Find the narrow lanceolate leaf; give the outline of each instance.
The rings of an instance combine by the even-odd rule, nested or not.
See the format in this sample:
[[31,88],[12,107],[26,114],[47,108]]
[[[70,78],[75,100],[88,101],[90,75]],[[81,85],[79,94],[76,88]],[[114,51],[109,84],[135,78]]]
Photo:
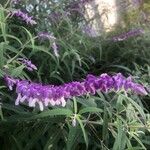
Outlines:
[[26,32],[27,33],[29,37],[31,42],[32,48],[34,50],[35,43],[34,39],[32,35],[26,28],[22,27]]
[[0,117],[2,121],[4,118],[2,110],[1,103],[0,104]]
[[123,125],[121,121],[121,120],[118,119],[117,124],[117,128],[118,132],[114,143],[113,150],[124,150],[126,145],[126,137],[125,133],[123,129]]
[[103,110],[99,108],[93,107],[88,107],[81,109],[79,112],[79,114],[88,113],[96,113],[101,112],[99,113],[103,112]]
[[138,105],[135,101],[128,97],[126,97],[123,95],[122,94],[123,97],[128,99],[130,102],[137,110],[144,120],[145,122],[146,118],[146,117],[142,107]]
[[108,116],[109,118],[108,114],[107,109],[105,104],[104,111],[103,120],[104,124],[103,122],[102,133],[102,137],[104,142],[107,147],[108,143],[108,134],[109,136],[108,131],[108,124],[109,120]]
[[0,69],[3,67],[4,63],[4,42],[0,43]]
[[80,118],[77,116],[76,118],[79,123],[83,133],[83,135],[87,149],[88,147],[88,138],[83,124]]
[[4,103],[3,104],[1,107],[5,110],[12,111],[18,114],[30,114],[24,110],[23,107],[17,107],[13,105]]
[[73,113],[71,110],[62,108],[56,108],[58,109],[47,110],[43,112],[40,113],[40,114],[33,116],[33,119],[46,117],[55,116],[62,115],[66,116],[70,116],[74,114]]
[[77,102],[75,98],[76,97],[73,98],[74,104],[74,113],[77,114]]
[[140,144],[142,149],[144,150],[148,150],[147,149],[143,144],[142,142],[136,135],[132,134],[131,136]]
[[16,77],[20,75],[22,72],[24,68],[24,65],[22,65],[18,67],[13,70],[11,75]]
[[24,44],[19,40],[20,39],[12,35],[9,34],[5,35],[9,38],[14,39],[16,41],[22,46]]
[[67,141],[66,146],[67,144],[67,150],[71,150],[76,143],[77,145],[76,140],[76,139],[80,133],[81,130],[76,126],[77,127],[72,127],[72,126],[69,128],[69,132]]
[[87,99],[80,98],[76,98],[77,102],[81,104],[86,107],[96,107],[97,105],[95,101],[93,101],[95,100],[91,98]]

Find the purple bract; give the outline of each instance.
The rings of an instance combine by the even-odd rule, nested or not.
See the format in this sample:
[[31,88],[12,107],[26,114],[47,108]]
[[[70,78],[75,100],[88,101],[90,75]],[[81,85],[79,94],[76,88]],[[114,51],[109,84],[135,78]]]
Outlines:
[[144,32],[144,30],[140,29],[135,29],[130,31],[129,31],[125,33],[123,33],[119,35],[113,37],[112,39],[114,42],[119,41],[123,41],[129,38],[130,37],[132,37],[143,34]]
[[27,15],[29,14],[23,12],[20,10],[16,10],[10,13],[12,16],[20,17],[19,18],[24,21],[28,24],[33,25],[37,24],[35,20],[34,20],[32,16],[31,17]]
[[26,68],[30,71],[37,70],[37,68],[30,60],[23,58],[18,58],[18,61],[22,63],[24,65],[25,65]]
[[40,39],[44,39],[45,41],[45,39],[54,40],[56,39],[53,34],[54,33],[44,32],[40,32],[39,31],[38,36]]
[[38,37],[43,40],[47,39],[51,41],[52,42],[52,46],[51,46],[53,50],[55,56],[58,57],[59,57],[58,48],[58,47],[55,41],[56,39],[56,37],[52,34],[54,33],[44,32],[40,32],[39,34],[38,32]]
[[113,91],[117,92],[121,90],[127,91],[125,92],[131,91],[137,94],[143,95],[147,95],[147,93],[144,87],[144,86],[141,85],[132,81],[131,77],[126,78],[120,73],[117,74],[113,76],[109,76],[108,74],[103,74],[97,77],[92,75],[88,75],[86,79],[84,81],[80,82],[73,82],[58,86],[50,85],[44,85],[36,83],[32,83],[26,80],[17,80],[9,77],[5,78],[10,89],[14,86],[15,83],[16,87],[16,92],[18,96],[15,103],[17,105],[26,101],[30,107],[35,107],[37,103],[38,104],[41,111],[50,104],[51,106],[60,105],[64,107],[66,104],[67,100],[73,98],[73,97],[82,96],[88,94],[94,94],[98,91],[104,92],[107,93],[111,91]]

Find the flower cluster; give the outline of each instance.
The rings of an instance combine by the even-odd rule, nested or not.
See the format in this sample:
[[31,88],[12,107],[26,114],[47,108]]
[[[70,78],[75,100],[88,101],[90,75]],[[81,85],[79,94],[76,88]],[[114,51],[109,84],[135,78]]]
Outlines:
[[18,81],[17,79],[14,79],[8,76],[4,76],[4,81],[5,79],[6,83],[11,91],[12,89],[13,91],[13,88],[16,84]]
[[31,17],[27,15],[29,14],[23,12],[20,10],[16,10],[10,13],[12,14],[10,15],[18,17],[22,20],[26,22],[28,24],[33,25],[37,24],[35,20],[34,21],[32,15]]
[[25,65],[26,68],[30,71],[37,70],[37,68],[30,60],[23,58],[18,58],[18,61],[22,63],[24,65]]
[[51,12],[51,13],[48,17],[49,20],[53,23],[59,24],[57,23],[63,20],[61,19],[68,18],[66,17],[70,16],[70,12],[66,11],[60,12],[58,12],[54,11],[56,12]]
[[58,48],[58,47],[55,41],[56,39],[56,38],[53,34],[53,33],[44,32],[40,32],[38,35],[39,38],[43,40],[43,39],[46,40],[44,39],[48,39],[52,42],[52,46],[51,46],[53,50],[55,56],[58,57],[59,57]]
[[145,89],[142,85],[135,83],[132,81],[131,77],[126,78],[120,73],[117,74],[113,76],[110,76],[106,74],[103,74],[97,77],[92,75],[88,75],[86,79],[84,81],[80,82],[73,82],[62,85],[57,86],[51,85],[44,85],[36,83],[33,83],[26,80],[19,80],[13,79],[9,77],[5,78],[10,89],[14,86],[15,83],[16,87],[16,92],[18,96],[15,103],[17,105],[26,101],[30,107],[35,107],[37,102],[41,111],[50,104],[51,106],[60,105],[64,107],[66,104],[67,100],[72,98],[73,97],[82,96],[88,94],[94,94],[98,91],[106,92],[115,91],[119,91],[123,89],[127,92],[130,90],[134,92],[135,93],[142,95],[147,95],[147,93]]
[[84,13],[83,9],[86,4],[91,2],[94,0],[80,0],[78,1],[74,1],[70,3],[67,7],[67,12],[68,10],[69,14],[79,13],[81,15],[85,14]]
[[38,37],[45,40],[45,39],[54,40],[56,39],[52,33],[44,32],[39,32],[38,35]]
[[97,34],[96,30],[89,26],[90,25],[86,25],[82,27],[82,32],[84,33],[90,37],[96,37],[97,35]]
[[128,32],[122,34],[114,37],[111,39],[115,42],[118,41],[122,41],[128,39],[130,37],[132,37],[143,34],[145,32],[141,29],[135,29],[133,30],[132,30]]

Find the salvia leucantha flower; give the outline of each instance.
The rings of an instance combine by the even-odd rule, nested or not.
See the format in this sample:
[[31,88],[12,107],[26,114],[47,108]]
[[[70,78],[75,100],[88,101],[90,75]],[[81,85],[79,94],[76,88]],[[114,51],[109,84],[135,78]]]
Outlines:
[[30,60],[23,58],[18,58],[17,60],[21,63],[30,71],[37,70],[37,68]]
[[53,34],[54,33],[44,32],[40,32],[39,31],[38,36],[40,39],[45,39],[43,40],[47,39],[52,40],[56,40],[56,39]]
[[52,34],[54,33],[44,32],[39,32],[38,37],[43,40],[47,39],[50,40],[51,44],[52,43],[51,47],[53,50],[54,55],[57,57],[59,57],[58,48],[57,44],[56,43],[56,37]]
[[55,56],[58,57],[59,57],[58,48],[58,47],[55,41],[52,43],[52,48]]
[[13,78],[11,78],[11,77],[6,75],[5,77],[4,75],[4,81],[5,79],[6,83],[10,90],[13,90],[13,88],[17,83],[18,80]]
[[24,11],[18,10],[16,10],[10,13],[12,15],[10,16],[15,16],[26,22],[27,24],[34,25],[38,23],[32,18],[34,17],[27,15],[29,14],[22,12]]
[[140,29],[133,29],[135,30],[131,30],[125,33],[123,33],[119,35],[113,37],[112,39],[114,42],[119,41],[123,41],[131,37],[132,37],[143,34],[144,32],[144,30]]
[[8,77],[4,79],[8,82],[7,83],[9,88],[12,89],[12,87],[16,86],[16,92],[18,96],[17,97],[15,104],[19,106],[19,103],[27,102],[30,108],[31,107],[35,107],[37,103],[38,104],[41,111],[43,111],[44,107],[46,107],[49,105],[53,106],[58,105],[62,106],[63,108],[66,104],[67,100],[71,99],[71,98],[85,95],[89,94],[94,95],[98,91],[104,92],[107,93],[111,91],[113,91],[117,92],[123,90],[126,92],[131,91],[137,94],[143,95],[147,95],[147,91],[145,90],[144,86],[141,85],[132,81],[131,77],[126,78],[120,73],[117,74],[112,76],[110,76],[107,74],[103,74],[97,77],[92,75],[88,75],[84,81],[80,82],[72,82],[62,85],[57,86],[51,85],[44,85],[37,83],[33,83],[26,80],[18,80]]

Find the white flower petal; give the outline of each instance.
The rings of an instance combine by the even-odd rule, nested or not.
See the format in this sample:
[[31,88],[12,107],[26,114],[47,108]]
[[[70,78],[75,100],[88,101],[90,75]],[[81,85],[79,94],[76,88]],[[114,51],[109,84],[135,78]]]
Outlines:
[[50,99],[49,98],[45,98],[44,103],[47,108],[48,104],[49,102],[50,104]]
[[21,104],[22,103],[27,99],[27,96],[23,96],[20,100]]
[[50,102],[52,106],[55,106],[55,101],[52,99],[50,99]]
[[38,101],[39,107],[41,112],[42,110],[43,112],[44,108],[43,103],[40,101]]
[[22,98],[20,93],[19,93],[17,98],[15,102],[15,105],[19,105],[20,99]]
[[29,106],[31,107],[35,107],[35,103],[39,100],[36,98],[32,99],[29,99]]
[[65,107],[66,106],[66,102],[63,96],[61,99],[62,107]]
[[57,99],[55,103],[56,105],[60,105],[61,103],[60,99]]

